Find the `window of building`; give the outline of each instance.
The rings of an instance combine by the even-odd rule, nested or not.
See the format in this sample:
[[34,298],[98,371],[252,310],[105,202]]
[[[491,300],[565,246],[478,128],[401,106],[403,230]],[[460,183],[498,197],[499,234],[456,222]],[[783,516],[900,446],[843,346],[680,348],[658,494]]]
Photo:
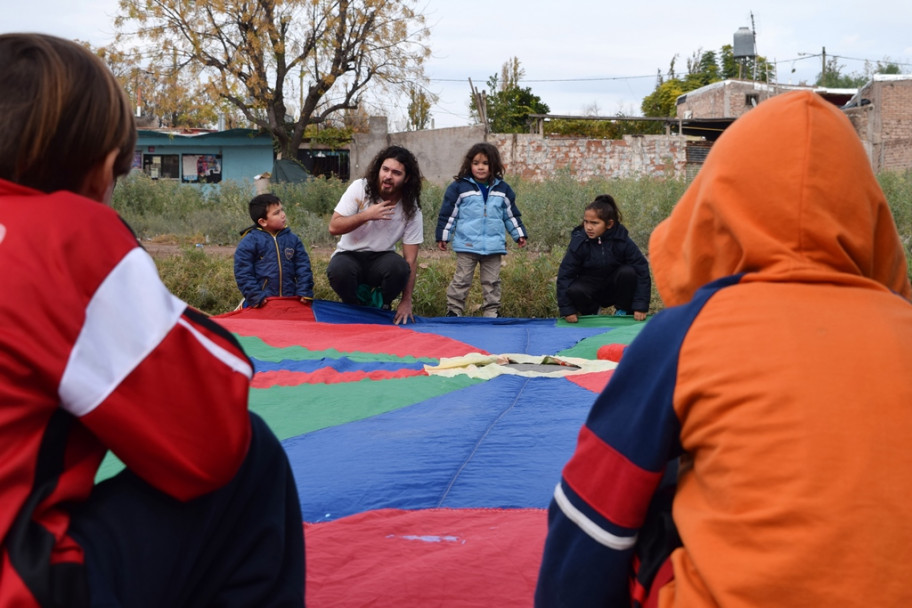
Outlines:
[[219,183],[222,179],[222,156],[210,154],[182,154],[182,164],[183,170],[182,181],[186,183]]
[[143,171],[153,179],[180,179],[180,162],[179,155],[175,154],[145,154],[143,157]]
[[751,107],[756,107],[759,102],[759,93],[747,93],[745,96],[745,105]]

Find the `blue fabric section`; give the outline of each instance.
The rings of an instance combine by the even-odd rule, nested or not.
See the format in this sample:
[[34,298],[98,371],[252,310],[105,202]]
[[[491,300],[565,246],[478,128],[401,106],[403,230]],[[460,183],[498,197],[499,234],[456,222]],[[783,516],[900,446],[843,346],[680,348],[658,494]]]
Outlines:
[[[451,338],[473,346],[490,353],[520,353],[532,355],[553,355],[576,344],[584,339],[611,331],[612,327],[576,327],[558,326],[556,319],[501,318],[463,317],[449,318],[445,317],[416,317],[414,323],[410,322],[404,327],[413,331],[435,334]],[[341,303],[315,299],[312,306],[317,322],[343,324],[382,324],[391,325],[394,313],[366,307],[349,306]]]
[[382,508],[473,508],[546,507],[563,465],[573,452],[578,431],[592,402],[592,393],[564,379],[500,376],[490,381],[379,416],[285,440],[283,444],[295,471],[304,520],[311,522],[330,520],[367,510]]
[[277,362],[254,359],[254,365],[256,372],[278,371],[287,371],[311,373],[329,367],[339,372],[349,372],[362,371],[367,372],[380,370],[395,371],[405,369],[422,370],[425,365],[424,361],[407,362],[403,361],[356,361],[346,357],[328,358],[309,360],[284,360]]
[[461,341],[493,354],[508,353],[520,353],[532,355],[553,355],[576,344],[583,339],[609,332],[612,328],[605,327],[591,328],[577,328],[557,327],[555,319],[519,319],[501,318],[493,319],[477,317],[458,317],[456,318],[433,318],[421,325],[416,325],[412,330],[445,336]]

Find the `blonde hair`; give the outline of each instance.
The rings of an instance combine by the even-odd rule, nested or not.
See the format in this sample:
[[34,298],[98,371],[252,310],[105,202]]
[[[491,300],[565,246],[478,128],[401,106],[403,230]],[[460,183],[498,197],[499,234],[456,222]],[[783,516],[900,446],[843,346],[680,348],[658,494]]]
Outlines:
[[15,33],[0,35],[0,178],[46,192],[63,189],[75,191],[80,188],[88,171],[102,161],[113,149],[118,151],[114,166],[115,177],[126,174],[131,168],[137,136],[128,98],[105,64],[87,49],[74,42],[48,35]]

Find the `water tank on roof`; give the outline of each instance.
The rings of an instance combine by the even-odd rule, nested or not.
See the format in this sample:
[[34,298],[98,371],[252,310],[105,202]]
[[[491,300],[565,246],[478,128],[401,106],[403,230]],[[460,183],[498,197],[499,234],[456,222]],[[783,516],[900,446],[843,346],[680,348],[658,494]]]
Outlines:
[[741,27],[734,35],[733,48],[733,57],[738,58],[756,57],[755,42],[754,32],[749,28],[745,27]]

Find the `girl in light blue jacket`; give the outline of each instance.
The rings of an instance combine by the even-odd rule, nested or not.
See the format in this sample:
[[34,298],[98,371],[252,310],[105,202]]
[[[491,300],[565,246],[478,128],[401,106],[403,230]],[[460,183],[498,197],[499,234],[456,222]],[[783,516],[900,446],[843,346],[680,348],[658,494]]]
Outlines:
[[480,269],[484,317],[498,317],[501,293],[500,277],[501,259],[506,252],[506,236],[507,232],[520,247],[526,246],[527,233],[515,203],[515,195],[512,189],[503,179],[504,168],[497,148],[490,143],[477,143],[470,148],[454,181],[446,190],[438,219],[436,238],[439,250],[445,251],[450,240],[457,255],[457,267],[447,291],[447,316],[463,316],[466,298],[472,283],[476,264]]

